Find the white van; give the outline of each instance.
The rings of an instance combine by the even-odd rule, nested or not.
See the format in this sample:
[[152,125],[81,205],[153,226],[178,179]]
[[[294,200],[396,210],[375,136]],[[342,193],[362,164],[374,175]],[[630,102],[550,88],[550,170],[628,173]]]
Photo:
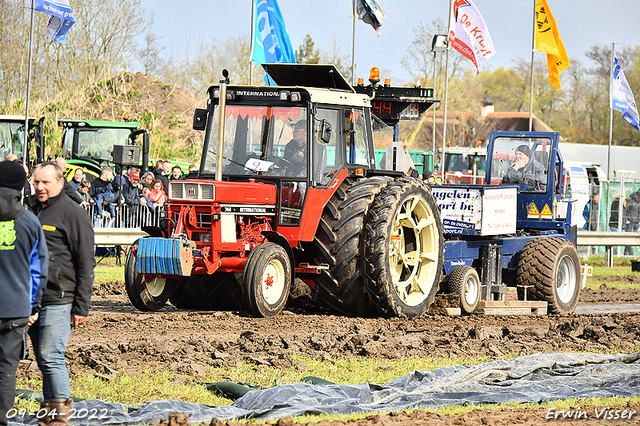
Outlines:
[[[565,178],[563,184],[564,197],[574,200],[572,211],[571,224],[576,225],[579,229],[584,227],[586,222],[582,214],[585,206],[595,192],[601,194],[602,187],[601,184],[606,180],[606,176],[598,164],[586,164],[575,162],[566,161],[564,164],[565,172]],[[600,204],[602,217],[606,217],[606,206],[602,205],[602,198]]]

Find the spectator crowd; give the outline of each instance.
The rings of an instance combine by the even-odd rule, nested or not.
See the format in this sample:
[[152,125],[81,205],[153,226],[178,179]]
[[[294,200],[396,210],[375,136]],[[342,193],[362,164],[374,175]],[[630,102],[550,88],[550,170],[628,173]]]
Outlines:
[[[111,167],[103,167],[100,176],[91,182],[80,167],[75,169],[72,179],[65,182],[63,190],[73,201],[85,208],[92,217],[94,227],[116,226],[116,217],[120,217],[120,224],[136,226],[138,218],[156,214],[163,208],[167,198],[168,186],[170,181],[187,179],[197,177],[198,170],[195,164],[190,165],[186,174],[179,165],[173,165],[171,160],[158,160],[154,168],[141,175],[141,170],[136,167],[132,167],[117,175]],[[32,180],[28,179],[24,191],[26,197],[34,193]],[[65,172],[67,165],[64,158],[58,157],[54,162]],[[16,156],[6,159],[20,162]],[[28,178],[30,178],[29,170],[25,168]]]

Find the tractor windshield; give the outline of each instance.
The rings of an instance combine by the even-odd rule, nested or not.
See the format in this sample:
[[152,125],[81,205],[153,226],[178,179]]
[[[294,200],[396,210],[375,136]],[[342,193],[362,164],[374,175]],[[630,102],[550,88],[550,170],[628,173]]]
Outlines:
[[[307,109],[303,107],[230,105],[226,104],[222,170],[223,175],[243,175],[284,176],[296,178],[307,178],[307,136],[308,132],[307,117]],[[206,154],[204,171],[215,173],[216,163],[218,121],[219,113],[214,109],[208,150]]]
[[112,159],[113,145],[128,145],[132,143],[130,138],[131,134],[131,130],[127,128],[89,128],[69,127],[65,129],[63,141],[63,147],[64,155],[70,158],[73,151],[73,144],[74,132],[78,135],[77,157],[84,158],[90,158],[98,160],[108,161]]
[[490,181],[491,185],[506,184],[516,184],[521,186],[521,190],[528,192],[547,192],[549,161],[549,154],[552,144],[550,139],[542,137],[538,138],[520,138],[500,137],[495,139],[491,156],[491,177]]
[[7,121],[8,122],[0,121],[0,158],[5,159],[10,154],[15,154],[18,158],[22,159],[23,155],[24,137],[24,123]]

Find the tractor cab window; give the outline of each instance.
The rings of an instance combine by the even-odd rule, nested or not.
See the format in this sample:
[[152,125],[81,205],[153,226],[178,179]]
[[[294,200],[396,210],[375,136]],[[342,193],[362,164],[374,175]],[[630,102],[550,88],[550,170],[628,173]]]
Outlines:
[[4,159],[10,154],[14,154],[18,156],[18,158],[22,159],[24,142],[24,123],[16,122],[0,122],[0,158]]
[[336,148],[338,139],[340,132],[340,124],[339,119],[341,111],[336,109],[332,109],[318,108],[313,121],[314,122],[312,142],[313,152],[312,164],[313,178],[315,186],[325,186],[331,183],[333,177],[342,164],[341,153]]
[[[131,144],[131,130],[126,128],[84,128],[80,129],[76,128],[75,130],[78,136],[78,148],[77,152],[79,157],[87,157],[107,161],[112,160],[113,145],[126,145]],[[70,130],[67,134],[74,134]]]
[[546,193],[547,189],[549,170],[549,154],[551,147],[551,140],[544,138],[515,138],[501,137],[495,139],[491,156],[491,185],[506,184],[518,184],[523,192],[533,192]]
[[368,161],[366,135],[365,118],[363,110],[361,108],[345,109],[346,150],[346,155],[347,163],[368,166]]
[[[225,127],[222,157],[222,174],[228,176],[238,175],[251,176],[287,177],[295,179],[306,180],[308,164],[307,153],[310,126],[307,120],[307,109],[300,107],[252,106],[227,104],[225,111]],[[214,119],[211,129],[210,138],[205,160],[205,171],[215,173],[218,125],[217,106],[212,115]]]

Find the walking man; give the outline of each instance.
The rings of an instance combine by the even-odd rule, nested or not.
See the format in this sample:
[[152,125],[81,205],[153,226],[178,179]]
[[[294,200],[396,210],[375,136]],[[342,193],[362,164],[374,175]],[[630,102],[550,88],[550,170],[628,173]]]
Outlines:
[[50,256],[48,280],[42,299],[39,317],[29,331],[37,362],[43,374],[43,390],[44,400],[42,407],[50,414],[45,418],[40,420],[41,424],[68,424],[68,417],[72,409],[72,400],[70,396],[70,381],[65,362],[66,345],[71,332],[71,327],[76,328],[86,321],[89,312],[95,265],[94,248],[94,234],[89,217],[83,209],[71,200],[63,191],[64,181],[62,170],[58,165],[52,162],[46,162],[37,167],[34,174],[34,184],[37,200],[33,208],[42,226]]
[[0,163],[0,292],[2,296],[0,300],[0,425],[7,425],[7,413],[13,406],[16,387],[16,373],[18,364],[24,353],[26,346],[27,327],[37,318],[41,296],[46,284],[48,260],[46,241],[38,219],[30,212],[25,209],[21,202],[22,193],[26,180],[26,174],[20,162],[4,161]]

